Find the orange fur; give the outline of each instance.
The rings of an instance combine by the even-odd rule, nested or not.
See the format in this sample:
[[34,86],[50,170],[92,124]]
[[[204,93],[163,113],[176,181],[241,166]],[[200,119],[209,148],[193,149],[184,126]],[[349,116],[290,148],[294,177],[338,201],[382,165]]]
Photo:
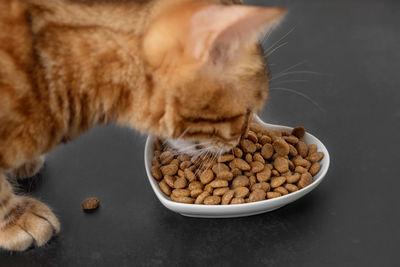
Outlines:
[[0,104],[0,209],[7,214],[0,214],[0,247],[12,250],[25,250],[31,243],[44,244],[59,229],[58,221],[45,205],[34,200],[15,196],[4,175],[27,176],[34,174],[43,162],[39,157],[61,143],[76,137],[83,132],[96,125],[113,121],[164,138],[177,138],[185,132],[182,138],[196,141],[209,140],[216,146],[230,147],[236,144],[246,126],[250,112],[260,110],[267,97],[268,81],[266,64],[256,40],[260,33],[271,28],[285,11],[281,8],[261,8],[218,4],[239,1],[165,0],[140,0],[117,3],[102,1],[98,3],[82,0],[0,0]]

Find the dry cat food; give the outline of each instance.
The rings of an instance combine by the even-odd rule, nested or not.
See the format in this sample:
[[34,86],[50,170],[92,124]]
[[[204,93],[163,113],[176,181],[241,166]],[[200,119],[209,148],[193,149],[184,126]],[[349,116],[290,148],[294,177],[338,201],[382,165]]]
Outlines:
[[250,124],[248,133],[232,151],[218,157],[205,155],[194,157],[182,154],[178,155],[175,151],[157,139],[154,143],[154,154],[151,171],[154,178],[158,181],[161,191],[168,196],[172,201],[192,204],[219,205],[248,203],[275,198],[292,193],[311,184],[314,176],[320,171],[320,161],[324,156],[323,152],[318,152],[315,144],[308,145],[302,140],[306,130],[302,127],[295,127],[291,132],[266,129],[254,122]]
[[82,207],[85,211],[89,211],[97,209],[99,206],[100,202],[97,198],[93,197],[88,197],[90,198],[86,198],[82,203]]

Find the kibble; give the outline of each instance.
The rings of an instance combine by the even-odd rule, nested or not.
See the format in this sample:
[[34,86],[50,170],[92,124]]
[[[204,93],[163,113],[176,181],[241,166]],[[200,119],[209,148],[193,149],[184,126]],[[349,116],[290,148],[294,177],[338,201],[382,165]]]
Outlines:
[[[300,126],[295,128],[291,131],[284,131],[265,129],[259,124],[252,122],[249,126],[249,130],[240,141],[238,146],[234,148],[231,153],[225,153],[218,157],[214,157],[207,154],[195,157],[183,154],[177,155],[177,151],[168,147],[165,142],[158,140],[154,142],[155,151],[152,160],[151,174],[158,181],[159,189],[173,201],[188,204],[219,205],[228,205],[249,203],[283,196],[297,191],[311,184],[315,175],[320,171],[324,153],[317,151],[316,144],[306,144],[303,139],[306,130]],[[96,201],[88,203],[95,207]]]
[[100,201],[95,197],[88,197],[90,198],[86,198],[82,203],[82,206],[83,210],[87,211],[91,211],[97,209],[99,207]]

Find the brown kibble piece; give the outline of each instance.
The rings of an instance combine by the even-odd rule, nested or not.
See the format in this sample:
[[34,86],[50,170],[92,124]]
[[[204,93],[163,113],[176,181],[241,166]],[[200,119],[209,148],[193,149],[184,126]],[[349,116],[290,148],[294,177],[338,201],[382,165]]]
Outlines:
[[185,176],[183,171],[180,169],[179,168],[177,173],[179,177],[184,177]]
[[176,179],[174,183],[174,188],[179,189],[185,188],[187,185],[187,181],[185,177],[180,177]]
[[297,191],[298,189],[298,187],[296,185],[292,184],[285,184],[284,186],[288,191],[289,192],[291,193]]
[[253,157],[253,161],[257,161],[262,163],[265,164],[265,161],[261,154],[258,152],[254,154]]
[[240,148],[236,147],[233,149],[234,154],[237,158],[241,158],[243,156],[243,152]]
[[159,186],[161,191],[165,194],[169,196],[170,194],[171,196],[171,189],[168,185],[168,184],[163,180],[159,182]]
[[225,154],[223,155],[222,155],[218,158],[218,162],[228,162],[234,159],[234,155],[230,154]]
[[284,136],[283,138],[286,142],[290,144],[294,144],[294,145],[298,143],[299,139],[297,137],[293,135],[288,135],[290,136]]
[[241,204],[245,203],[245,202],[244,198],[234,198],[231,200],[231,204]]
[[172,195],[176,197],[188,197],[190,194],[190,190],[186,189],[175,189],[172,191]]
[[236,187],[234,190],[234,197],[238,198],[242,198],[243,196],[243,198],[248,195],[249,191],[250,190],[246,187],[240,186],[242,187]]
[[277,138],[273,143],[273,147],[276,152],[281,156],[285,156],[289,154],[289,144],[282,138]]
[[245,161],[242,159],[236,158],[231,161],[232,166],[239,168],[241,170],[246,171],[250,170],[250,165]]
[[90,197],[83,200],[82,205],[83,210],[88,211],[94,210],[98,208],[100,203],[100,201],[95,197]]
[[279,197],[282,195],[278,192],[267,192],[267,198],[270,199]]
[[253,158],[251,154],[249,153],[247,153],[245,157],[245,161],[249,163],[250,164],[253,160]]
[[157,167],[161,165],[161,164],[157,156],[154,156],[152,160],[152,166],[154,167],[158,166]]
[[272,188],[275,188],[280,186],[286,182],[286,177],[282,176],[278,177],[275,177],[271,178],[271,182],[270,184]]
[[234,195],[234,190],[228,190],[222,197],[221,203],[222,205],[226,205],[230,203]]
[[188,189],[192,191],[192,190],[199,189],[203,189],[203,184],[201,182],[197,181],[195,181],[191,182],[188,186]]
[[174,158],[172,153],[170,151],[166,151],[162,153],[161,152],[160,158],[161,164],[166,165],[170,163]]
[[231,172],[232,172],[234,178],[235,177],[241,175],[242,175],[242,171],[238,168],[233,168]]
[[195,203],[196,204],[202,204],[204,203],[204,199],[210,195],[210,193],[206,191],[205,191],[202,193],[196,198]]
[[308,147],[308,156],[309,156],[314,153],[317,152],[317,148],[316,144],[310,144]]
[[207,184],[212,181],[214,177],[214,173],[210,170],[209,169],[202,172],[202,173],[199,178],[200,180],[203,184]]
[[272,141],[272,140],[269,136],[265,135],[264,135],[260,138],[259,142],[260,140],[260,144],[264,145],[268,143],[271,143]]
[[296,156],[298,155],[298,151],[297,150],[293,145],[289,144],[289,155],[292,156]]
[[297,166],[301,166],[307,168],[310,166],[311,166],[311,164],[308,160],[304,159],[300,156],[296,156],[298,157],[293,158],[293,163]]
[[247,138],[251,141],[256,144],[258,141],[258,139],[256,133],[250,130],[248,133]]
[[301,166],[296,166],[295,171],[296,172],[302,174],[307,172],[307,168],[306,170],[305,168]]
[[198,188],[199,189],[195,189],[191,191],[190,192],[191,197],[196,198],[204,191],[202,189]]
[[204,191],[206,191],[211,195],[213,192],[214,188],[209,184],[208,184],[204,187]]
[[164,178],[164,180],[167,184],[169,186],[172,188],[174,188],[175,177],[174,179],[174,177],[169,175],[165,175]]
[[281,172],[279,173],[284,173],[288,171],[289,170],[289,166],[288,161],[286,158],[281,157],[277,157],[274,161],[273,165],[277,171]]
[[254,122],[252,122],[251,124],[250,122],[249,129],[252,131],[256,133],[260,132],[264,132],[262,131],[264,130],[262,126]]
[[280,174],[277,170],[273,169],[271,172],[272,176],[280,176]]
[[185,169],[184,171],[184,175],[186,179],[190,182],[195,181],[196,179],[196,177],[194,173],[189,169]]
[[207,205],[216,205],[220,203],[221,201],[221,197],[219,196],[209,196],[204,199],[204,204]]
[[251,187],[251,191],[253,191],[257,189],[261,189],[265,191],[266,192],[268,192],[270,189],[270,184],[265,182],[260,182],[262,183],[257,183],[252,186]]
[[293,129],[291,134],[297,137],[298,138],[300,138],[304,137],[306,131],[304,127],[300,126],[298,126]]
[[178,170],[178,166],[174,164],[169,164],[171,165],[162,166],[160,169],[163,175],[174,175],[176,174]]
[[153,166],[151,169],[151,173],[153,177],[157,180],[161,180],[162,178],[162,174],[159,167],[157,166]]
[[257,180],[255,176],[253,175],[252,174],[249,178],[249,187],[251,188],[253,184],[257,183]]
[[251,167],[251,172],[255,173],[262,172],[260,171],[264,170],[264,164],[258,161],[255,161],[250,163]]
[[313,176],[314,176],[319,172],[320,168],[320,163],[316,162],[314,163],[313,163],[309,170],[310,174]]
[[194,203],[194,199],[190,197],[175,197],[175,196],[171,194],[171,200],[175,201],[176,202],[184,203],[188,204],[192,204]]
[[222,188],[217,188],[213,191],[213,195],[220,196],[224,195],[226,192],[230,190],[229,187],[220,187]]
[[241,148],[242,148],[244,152],[249,153],[254,153],[256,150],[257,149],[255,144],[251,141],[247,139],[242,139],[240,142]]
[[179,164],[180,166],[179,161],[178,159],[174,159],[169,163],[170,165],[172,164],[176,165],[179,169]]
[[185,154],[182,154],[177,157],[177,158],[180,162],[189,161],[190,161],[190,157],[189,156]]
[[212,169],[215,174],[220,173],[218,172],[230,171],[230,169],[226,164],[222,163],[217,163],[212,166]]
[[316,152],[307,157],[307,161],[308,160],[313,163],[316,162],[320,161],[324,156],[324,153],[322,152]]
[[297,184],[300,189],[305,187],[311,184],[312,182],[312,178],[311,174],[307,172],[307,173],[302,174],[298,183],[299,184]]
[[212,181],[210,184],[213,188],[226,187],[228,186],[228,181],[220,179],[219,179]]
[[274,149],[272,145],[268,143],[264,145],[261,150],[261,155],[262,155],[264,159],[270,159],[272,156],[274,152]]
[[255,189],[254,191],[250,193],[249,198],[249,202],[254,202],[258,201],[265,200],[266,196],[266,192],[264,190],[260,189]]
[[297,150],[299,155],[304,158],[305,157],[307,156],[308,152],[308,148],[305,142],[301,140],[297,143],[296,148]]
[[229,181],[232,181],[233,177],[233,176],[232,172],[228,171],[221,171],[223,172],[218,172],[216,176],[217,176],[217,179],[221,179]]
[[281,186],[280,186],[276,188],[275,187],[274,192],[277,192],[281,194],[281,195],[285,195],[289,194],[288,190],[285,188]]
[[248,186],[249,184],[249,178],[245,176],[241,176],[243,175],[239,176],[238,176],[233,179],[231,188],[233,189],[237,188],[235,187]]
[[269,180],[271,176],[271,170],[268,168],[264,168],[264,170],[256,174],[257,180],[260,182],[265,182]]
[[294,183],[298,182],[299,178],[300,180],[300,175],[299,173],[295,173],[292,175],[290,175],[286,177],[286,182],[289,183]]

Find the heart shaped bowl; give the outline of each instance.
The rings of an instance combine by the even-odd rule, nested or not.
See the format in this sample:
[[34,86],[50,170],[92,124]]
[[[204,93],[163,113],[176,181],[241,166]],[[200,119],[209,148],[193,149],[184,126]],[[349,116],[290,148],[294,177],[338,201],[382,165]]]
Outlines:
[[[154,155],[154,149],[153,145],[154,137],[149,136],[146,141],[144,155],[146,172],[151,186],[160,202],[167,208],[184,216],[206,218],[222,218],[243,217],[267,212],[275,210],[299,199],[315,189],[322,181],[326,176],[330,163],[330,159],[328,151],[322,142],[311,134],[307,132],[303,139],[308,144],[317,144],[317,150],[324,153],[324,157],[320,162],[321,167],[319,172],[313,177],[313,181],[310,185],[295,192],[276,198],[256,202],[230,205],[209,205],[189,204],[174,202],[159,189],[158,182],[151,176],[152,159]],[[254,121],[266,128],[270,129],[285,130],[290,131],[294,128],[284,126],[269,124],[262,121],[258,116],[254,116]]]

